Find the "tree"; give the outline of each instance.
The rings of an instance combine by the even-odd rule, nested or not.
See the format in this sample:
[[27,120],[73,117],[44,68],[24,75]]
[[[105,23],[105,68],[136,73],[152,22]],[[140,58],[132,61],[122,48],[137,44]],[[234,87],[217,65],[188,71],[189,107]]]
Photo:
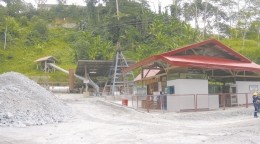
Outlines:
[[90,33],[86,32],[81,32],[79,33],[72,33],[70,37],[70,40],[73,46],[75,47],[76,51],[76,60],[81,59],[100,60],[106,60],[111,59],[114,53],[112,49],[112,47],[111,43],[105,41],[99,36],[92,36]]
[[34,16],[30,22],[30,30],[27,35],[26,42],[27,45],[34,45],[39,43],[42,42],[46,41],[48,38],[48,31],[47,22],[45,20],[38,18],[40,17]]
[[[227,37],[231,38],[235,35],[232,35],[232,27],[236,26],[235,25],[236,16],[237,16],[236,12],[234,10],[236,5],[238,5],[236,1],[237,0],[220,0],[222,1],[215,0],[211,0],[214,2],[218,3],[219,12],[222,11],[222,15],[221,13],[218,13],[219,16],[218,17],[223,17],[224,15],[224,20],[221,24],[220,21],[220,19],[219,18],[215,21],[218,22],[220,27],[219,27],[219,31],[220,30],[224,28],[221,28],[221,26],[228,25],[229,27],[228,33],[225,34],[225,36],[229,36]],[[222,31],[218,32],[221,33],[221,32]],[[228,26],[225,26],[226,27]]]
[[7,34],[6,36],[7,32],[6,33],[7,29],[7,24],[5,20],[7,14],[6,9],[5,7],[0,5],[0,30],[1,44],[3,41],[4,45],[4,50],[6,46],[6,38]]
[[67,2],[67,0],[57,0],[58,4],[65,5]]
[[250,29],[249,27],[247,37],[250,39],[252,39],[257,41],[257,47],[260,48],[260,21],[253,21],[251,24]]
[[21,0],[3,0],[7,5],[6,4],[7,10],[7,12],[8,16],[15,17],[17,17],[23,13],[24,13],[25,9],[26,11],[26,6],[24,2]]
[[203,9],[203,7],[202,0],[191,0],[193,1],[185,2],[184,1],[183,8],[181,8],[183,12],[182,13],[182,17],[183,17],[185,22],[189,22],[194,21],[194,25],[195,29],[199,32],[200,27],[199,26],[199,19],[201,16]]
[[48,1],[46,0],[36,0],[34,1],[38,4],[44,4]]
[[[135,44],[136,48],[134,57],[138,60],[139,60],[152,55],[162,53],[179,47],[190,43],[196,42],[199,38],[195,30],[190,25],[180,21],[178,19],[172,18],[166,15],[158,15],[160,16],[156,16],[150,26],[149,33],[143,40],[139,42],[135,41],[136,42]],[[127,55],[128,57],[132,57],[129,53],[128,51]]]
[[252,20],[254,16],[254,7],[251,2],[251,0],[245,0],[242,2],[244,2],[242,6],[242,8],[238,8],[238,17],[239,15],[237,22],[237,30],[241,33],[242,41],[243,41],[242,48],[243,49],[245,45],[245,41],[248,30],[251,25]]
[[3,26],[1,31],[4,31],[0,34],[4,37],[1,37],[1,41],[5,42],[4,43],[4,49],[8,48],[7,47],[7,45],[11,45],[15,44],[15,39],[19,38],[20,37],[19,24],[16,20],[15,18],[6,16],[3,22],[4,24],[4,28]]
[[[181,17],[181,9],[182,11],[180,0],[173,0],[173,4],[170,6],[171,16],[173,16],[175,18],[180,19]],[[185,9],[182,10],[185,12]]]
[[85,0],[87,7],[86,6],[87,10],[87,19],[89,24],[91,25],[95,25],[97,21],[97,13],[95,5],[97,4],[97,0]]

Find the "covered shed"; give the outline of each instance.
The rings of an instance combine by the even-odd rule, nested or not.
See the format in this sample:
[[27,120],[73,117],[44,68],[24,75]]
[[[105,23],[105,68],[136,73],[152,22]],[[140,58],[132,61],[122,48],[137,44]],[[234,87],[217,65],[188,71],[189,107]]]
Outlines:
[[[77,75],[85,78],[84,82],[86,85],[86,88],[88,92],[92,93],[96,93],[95,95],[99,95],[100,91],[100,86],[103,85],[104,85],[107,76],[110,68],[113,63],[113,61],[105,60],[78,60],[75,74]],[[88,88],[88,86],[87,84],[89,84],[94,88]],[[94,92],[94,89],[96,89],[96,91]],[[89,95],[88,93],[87,95]]]
[[[89,79],[89,80],[93,80],[93,82],[97,84],[102,89],[105,85],[111,72],[111,69],[114,69],[115,62],[112,60],[78,60],[77,66],[75,74]],[[126,61],[130,64],[132,64],[135,62],[131,61]],[[100,92],[102,91],[101,89]]]
[[76,71],[76,74],[85,77],[85,75],[88,75],[90,77],[104,76],[108,76],[109,70],[112,65],[113,65],[113,61],[107,60],[78,60]]
[[53,63],[54,65],[57,61],[57,59],[52,56],[45,56],[47,57],[43,57],[36,60],[35,61],[37,64],[37,69],[39,69],[45,72],[51,72],[55,71],[55,68],[49,66],[48,63]]
[[[237,95],[230,94],[226,101],[232,106],[232,103],[239,104],[244,104],[246,99],[238,97],[237,93],[250,93],[260,88],[260,66],[242,55],[236,52],[216,39],[210,39],[174,50],[157,55],[154,55],[136,63],[123,70],[123,72],[127,72],[138,69],[142,71],[147,70],[159,70],[156,75],[153,75],[150,79],[144,76],[141,71],[141,79],[138,79],[142,86],[147,87],[147,93],[150,94],[167,93],[167,95],[186,95],[190,94],[201,95],[205,95],[221,93],[233,93]],[[181,98],[173,97],[169,97],[167,101],[168,109],[177,110],[191,108],[187,105],[194,105],[186,101],[188,100],[184,98],[180,101]],[[210,100],[209,97],[204,97],[206,105],[203,101],[198,106],[210,108],[210,105],[216,107],[224,101],[216,95],[215,98],[213,95]],[[182,106],[179,105],[185,101],[186,103],[186,107],[184,103]]]

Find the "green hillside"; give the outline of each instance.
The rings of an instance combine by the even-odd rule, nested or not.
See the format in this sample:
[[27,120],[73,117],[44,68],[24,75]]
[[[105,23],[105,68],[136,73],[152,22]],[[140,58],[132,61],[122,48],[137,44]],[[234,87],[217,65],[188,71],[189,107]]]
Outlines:
[[245,44],[244,44],[245,46],[243,47],[243,41],[240,39],[223,39],[222,42],[228,46],[241,54],[245,56],[251,60],[259,64],[260,64],[260,43],[255,40],[248,40],[250,39],[245,40]]
[[[66,69],[73,68],[74,70],[76,66],[75,59],[75,48],[71,47],[69,43],[65,40],[63,35],[58,36],[50,38],[45,42],[41,42],[36,45],[29,46],[23,43],[22,41],[18,40],[18,42],[10,46],[7,46],[6,50],[2,49],[0,51],[1,60],[0,58],[1,66],[0,73],[6,72],[13,71],[19,72],[30,76],[35,75],[48,75],[41,71],[37,70],[35,60],[36,60],[42,57],[49,56],[53,56],[57,58],[58,62],[57,64]],[[57,33],[63,33],[63,31],[67,31],[68,30],[56,29],[50,29],[49,32],[50,30],[49,36],[53,36]],[[51,74],[55,77],[60,77],[56,75],[65,75],[60,72],[55,73],[57,74]],[[61,78],[64,79],[64,76]]]
[[[20,72],[29,76],[39,76],[46,75],[51,76],[51,81],[67,81],[67,75],[57,71],[54,73],[45,73],[36,69],[36,65],[35,60],[42,57],[49,56],[54,56],[58,61],[57,65],[65,69],[76,68],[77,59],[100,60],[109,60],[113,59],[117,42],[120,42],[125,58],[137,61],[152,55],[157,54],[178,48],[190,44],[214,37],[241,54],[260,64],[260,44],[258,28],[259,30],[259,21],[253,21],[247,29],[242,29],[243,23],[237,23],[237,28],[231,27],[224,23],[218,23],[218,35],[212,33],[217,24],[215,23],[215,27],[205,26],[205,32],[198,28],[194,28],[189,24],[189,20],[195,20],[194,10],[186,13],[191,17],[183,22],[184,15],[178,13],[173,5],[169,15],[165,12],[154,13],[150,9],[148,4],[145,0],[141,3],[130,1],[123,1],[119,3],[119,7],[124,7],[124,9],[120,9],[120,13],[116,16],[116,9],[115,0],[106,1],[106,5],[98,5],[93,1],[89,1],[86,7],[59,5],[54,6],[50,9],[36,9],[30,5],[20,0],[7,0],[5,6],[0,6],[0,73],[12,71]],[[214,18],[212,11],[218,8],[217,7],[213,9],[208,9],[208,16]],[[203,13],[203,7],[197,10]],[[194,7],[191,2],[187,6]],[[183,9],[180,4],[179,9]]]
[[[67,75],[62,73],[63,72],[56,71],[56,73],[45,73],[41,71],[36,69],[36,65],[35,60],[42,57],[49,56],[54,56],[58,61],[57,65],[65,69],[75,69],[77,64],[76,61],[76,48],[70,42],[66,40],[67,36],[66,35],[61,35],[53,37],[47,41],[34,46],[27,46],[23,44],[19,45],[18,44],[6,49],[0,49],[0,61],[1,65],[0,72],[1,73],[12,71],[19,72],[25,74],[29,76],[35,76],[50,75],[53,81],[67,81]],[[246,48],[242,48],[242,43],[240,39],[224,39],[221,41],[236,51],[244,55],[250,59],[256,62],[260,62],[259,56],[260,50],[257,46],[257,42],[252,40],[246,40]],[[68,34],[71,30],[69,29],[55,28],[51,30],[50,35],[54,35],[60,33],[64,33],[64,31],[68,31]],[[127,56],[125,57],[133,59],[136,54],[135,52],[127,51],[125,49],[124,53],[131,56]],[[110,58],[112,58],[114,52],[112,48],[111,54],[112,53]],[[146,57],[141,57],[144,58]]]

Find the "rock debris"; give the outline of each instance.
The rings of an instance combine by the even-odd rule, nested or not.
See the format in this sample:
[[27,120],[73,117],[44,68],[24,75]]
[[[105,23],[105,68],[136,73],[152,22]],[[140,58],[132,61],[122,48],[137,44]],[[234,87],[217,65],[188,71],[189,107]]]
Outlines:
[[34,125],[41,125],[60,122],[67,120],[71,116],[71,111],[70,107],[54,96],[54,94],[42,87],[40,85],[21,74],[16,72],[8,72],[0,75],[0,126],[7,126],[22,127]]

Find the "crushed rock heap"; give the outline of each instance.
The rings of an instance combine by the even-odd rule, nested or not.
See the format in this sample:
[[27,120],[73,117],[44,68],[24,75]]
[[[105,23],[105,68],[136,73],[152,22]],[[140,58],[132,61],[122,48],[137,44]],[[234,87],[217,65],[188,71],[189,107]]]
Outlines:
[[71,111],[70,107],[65,104],[54,96],[54,94],[50,92],[25,76],[19,73],[13,72],[8,72],[0,75],[0,126],[10,126],[23,127],[33,125],[41,125],[49,123],[54,123],[64,121],[70,117]]

